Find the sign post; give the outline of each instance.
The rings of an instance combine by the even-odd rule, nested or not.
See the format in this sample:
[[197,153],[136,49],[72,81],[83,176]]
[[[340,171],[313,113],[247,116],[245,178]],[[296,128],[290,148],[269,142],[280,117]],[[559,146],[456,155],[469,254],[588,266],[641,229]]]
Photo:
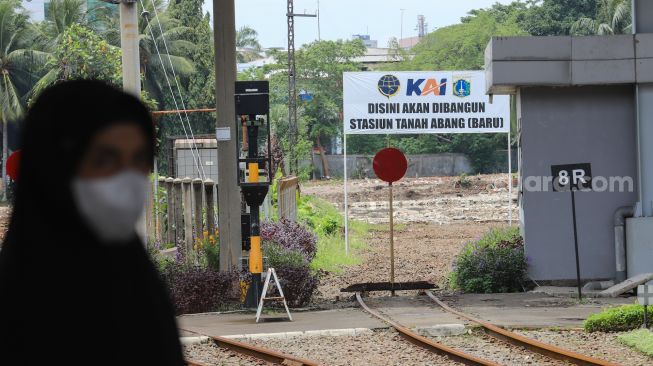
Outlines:
[[653,286],[649,285],[639,285],[637,289],[638,301],[640,305],[643,305],[644,309],[644,322],[641,328],[648,328],[648,321],[647,306],[651,303],[651,299],[653,299]]
[[393,148],[386,148],[379,151],[375,156],[373,160],[373,168],[378,178],[388,183],[389,187],[389,214],[390,236],[390,272],[391,294],[395,296],[394,283],[395,285],[394,244],[393,209],[393,182],[400,180],[406,172],[407,168],[407,161],[405,156],[400,150]]
[[564,192],[571,191],[572,215],[573,229],[575,252],[576,271],[578,295],[578,299],[582,300],[581,282],[579,258],[579,253],[576,218],[575,195],[575,191],[591,191],[591,165],[588,163],[579,163],[581,164],[552,165],[551,170],[553,179],[552,184],[554,192]]

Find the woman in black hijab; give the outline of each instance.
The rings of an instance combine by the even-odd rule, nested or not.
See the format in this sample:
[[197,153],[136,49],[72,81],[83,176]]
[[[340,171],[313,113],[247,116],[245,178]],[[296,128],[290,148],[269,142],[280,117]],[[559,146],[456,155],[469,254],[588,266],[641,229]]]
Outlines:
[[154,150],[154,130],[150,114],[137,99],[100,82],[82,80],[63,83],[44,91],[27,114],[13,216],[0,255],[0,365],[184,365],[173,309],[164,286],[134,229],[143,207]]

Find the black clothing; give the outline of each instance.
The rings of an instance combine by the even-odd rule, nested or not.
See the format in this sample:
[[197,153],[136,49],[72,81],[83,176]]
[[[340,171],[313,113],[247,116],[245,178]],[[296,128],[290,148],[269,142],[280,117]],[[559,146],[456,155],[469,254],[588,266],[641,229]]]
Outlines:
[[117,122],[133,123],[141,127],[150,141],[150,152],[154,151],[154,128],[148,111],[136,98],[96,81],[74,81],[62,83],[45,91],[29,110],[25,121],[21,158],[14,209],[8,232],[0,254],[0,365],[184,365],[173,309],[164,285],[139,238],[123,245],[102,243],[83,221],[72,199],[71,183],[80,160],[93,136],[105,127]]

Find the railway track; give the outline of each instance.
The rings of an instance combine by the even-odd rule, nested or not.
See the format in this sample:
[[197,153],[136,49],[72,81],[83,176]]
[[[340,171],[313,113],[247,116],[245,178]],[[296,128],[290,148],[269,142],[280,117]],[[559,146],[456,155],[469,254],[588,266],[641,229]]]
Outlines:
[[430,291],[426,291],[426,294],[437,304],[446,311],[457,316],[480,325],[490,336],[514,345],[525,348],[533,352],[541,354],[545,356],[583,366],[619,366],[618,364],[584,355],[528,338],[473,317],[456,310],[450,307],[439,299]]
[[[320,366],[320,364],[314,361],[286,354],[265,348],[248,344],[246,343],[227,338],[207,335],[185,329],[179,329],[183,331],[207,337],[215,342],[217,346],[240,354],[250,356],[265,361],[280,365],[289,366]],[[187,365],[192,366],[211,366],[208,364],[194,360],[186,360]]]
[[[544,356],[548,358],[585,366],[620,366],[617,364],[569,351],[554,346],[530,339],[475,318],[451,308],[438,299],[431,292],[427,291],[428,296],[446,311],[479,325],[486,331],[488,335],[512,346],[516,346]],[[483,366],[500,365],[500,363],[475,356],[470,354],[434,341],[416,333],[367,306],[360,295],[360,293],[356,293],[356,297],[360,305],[369,313],[387,323],[397,330],[402,336],[411,342],[465,365]]]

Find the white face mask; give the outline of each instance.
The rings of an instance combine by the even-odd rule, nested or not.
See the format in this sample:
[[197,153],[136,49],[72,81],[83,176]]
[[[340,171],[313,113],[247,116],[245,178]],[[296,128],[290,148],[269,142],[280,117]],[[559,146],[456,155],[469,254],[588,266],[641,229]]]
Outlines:
[[99,238],[104,241],[122,243],[127,242],[135,236],[135,226],[144,208],[147,195],[149,181],[146,175],[135,171],[127,170],[107,178],[91,179],[73,178],[72,189],[73,196],[82,217]]

